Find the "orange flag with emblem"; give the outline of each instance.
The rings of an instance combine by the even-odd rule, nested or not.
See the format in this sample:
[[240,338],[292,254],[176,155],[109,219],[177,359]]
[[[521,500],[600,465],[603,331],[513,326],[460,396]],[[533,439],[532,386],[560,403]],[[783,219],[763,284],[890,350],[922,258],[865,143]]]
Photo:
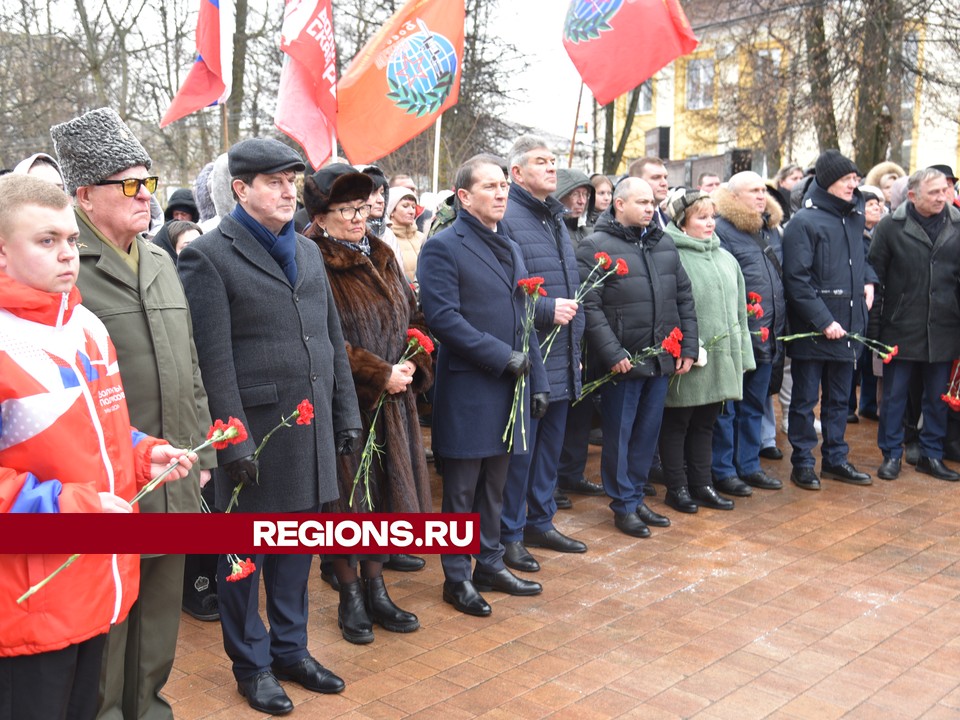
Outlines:
[[456,104],[458,99],[464,44],[465,0],[409,0],[377,33],[356,56],[338,83],[337,133],[347,158],[354,164],[371,163],[391,152],[429,127],[440,113]]

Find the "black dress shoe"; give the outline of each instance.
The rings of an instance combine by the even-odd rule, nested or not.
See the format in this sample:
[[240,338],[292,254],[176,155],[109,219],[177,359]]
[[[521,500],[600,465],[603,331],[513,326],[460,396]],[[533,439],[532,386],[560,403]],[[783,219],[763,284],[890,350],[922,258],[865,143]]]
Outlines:
[[721,510],[733,510],[735,505],[733,500],[730,500],[719,495],[712,485],[706,485],[702,486],[690,486],[689,491],[690,497],[698,506]]
[[847,417],[847,424],[859,424],[859,418],[856,413],[850,413]]
[[573,505],[570,499],[558,489],[554,489],[554,500],[558,509],[572,509]]
[[452,605],[457,610],[462,613],[474,616],[485,617],[491,615],[491,607],[478,592],[472,581],[453,582],[445,581],[443,585],[442,596],[444,601]]
[[901,458],[885,457],[884,458],[877,472],[878,477],[885,480],[893,480],[897,478],[901,470]]
[[559,490],[565,493],[571,493],[592,496],[601,496],[605,494],[602,485],[588,481],[584,477],[580,477],[576,481],[559,484]]
[[717,478],[713,480],[713,487],[719,492],[729,495],[744,497],[752,496],[752,488],[735,475],[727,478]]
[[871,475],[858,471],[850,462],[845,462],[839,465],[833,465],[821,464],[821,478],[825,478],[837,480],[845,483],[859,485],[872,485]]
[[294,707],[293,703],[286,694],[274,675],[270,671],[265,671],[246,679],[238,681],[238,691],[247,701],[250,707],[258,711],[272,715],[284,715],[290,713]]
[[777,490],[782,489],[782,482],[778,479],[769,476],[762,470],[739,477],[744,483],[752,487],[760,489]]
[[781,460],[784,456],[783,452],[776,446],[772,446],[759,449],[759,457],[771,460]]
[[614,522],[615,526],[622,532],[633,537],[642,538],[646,538],[650,536],[650,531],[646,524],[641,520],[636,512],[623,514],[615,513]]
[[529,581],[519,578],[511,573],[509,569],[504,568],[496,572],[490,572],[475,568],[473,575],[473,583],[478,591],[495,591],[517,596],[530,596],[542,593],[542,587],[540,583]]
[[503,559],[505,564],[512,569],[524,572],[536,572],[540,570],[540,566],[536,559],[529,553],[520,541],[504,543],[504,554]]
[[603,444],[603,437],[601,428],[595,428],[590,431],[589,436],[589,445],[602,446]]
[[689,491],[687,487],[681,487],[674,489],[668,489],[665,495],[664,500],[665,504],[679,512],[688,513],[696,513],[698,510],[698,506],[691,498]]
[[657,491],[650,482],[646,482],[643,487],[643,495],[646,497],[657,497]]
[[392,554],[384,565],[385,568],[395,571],[402,572],[413,572],[421,570],[425,567],[426,562],[423,558],[407,554]]
[[554,528],[541,533],[524,529],[523,540],[523,544],[530,547],[540,548],[544,548],[563,553],[583,553],[587,551],[587,546],[582,542],[564,535]]
[[817,491],[821,489],[820,482],[813,467],[805,466],[793,468],[790,478],[793,483],[802,489]]
[[342,679],[323,666],[311,656],[307,656],[298,662],[292,665],[281,667],[276,664],[272,665],[273,674],[277,679],[292,681],[297,683],[306,689],[317,693],[330,694],[341,693],[346,686]]
[[669,527],[671,523],[668,518],[655,512],[643,503],[637,507],[636,514],[645,525],[659,527]]
[[960,480],[960,475],[946,466],[942,460],[921,456],[916,465],[916,471],[930,475],[938,479],[948,481],[956,481]]

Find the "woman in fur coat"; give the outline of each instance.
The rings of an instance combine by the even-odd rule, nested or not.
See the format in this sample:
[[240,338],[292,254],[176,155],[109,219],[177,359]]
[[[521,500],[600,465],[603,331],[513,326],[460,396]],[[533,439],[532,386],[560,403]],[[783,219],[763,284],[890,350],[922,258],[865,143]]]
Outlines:
[[[374,184],[370,177],[345,164],[333,164],[306,178],[303,197],[312,222],[304,234],[318,243],[340,317],[364,426],[364,445],[379,398],[386,398],[377,419],[376,438],[384,453],[371,466],[369,489],[372,505],[368,506],[363,482],[353,487],[362,453],[339,457],[340,498],[334,512],[421,512],[431,510],[429,477],[416,409],[416,394],[430,387],[433,377],[430,355],[420,352],[404,363],[398,362],[407,347],[407,328],[425,329],[410,288],[390,247],[366,230],[367,202]],[[381,572],[386,556],[364,555],[359,558],[361,579],[348,556],[331,557],[340,589],[339,622],[344,638],[355,644],[373,641],[373,622],[393,632],[410,632],[420,627],[416,616],[398,608],[388,597]]]

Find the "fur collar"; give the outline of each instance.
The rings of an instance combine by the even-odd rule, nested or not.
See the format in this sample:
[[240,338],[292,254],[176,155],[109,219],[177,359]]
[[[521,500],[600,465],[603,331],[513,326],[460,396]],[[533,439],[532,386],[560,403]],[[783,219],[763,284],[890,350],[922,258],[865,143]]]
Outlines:
[[754,234],[765,228],[776,228],[783,220],[783,210],[774,198],[767,194],[765,212],[759,216],[745,208],[726,187],[720,187],[712,195],[716,203],[719,214],[737,229],[748,234]]

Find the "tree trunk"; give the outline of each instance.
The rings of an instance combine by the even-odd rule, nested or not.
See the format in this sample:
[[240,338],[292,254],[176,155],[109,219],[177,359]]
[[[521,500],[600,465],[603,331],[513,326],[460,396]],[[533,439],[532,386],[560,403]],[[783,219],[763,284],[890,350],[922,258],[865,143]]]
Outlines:
[[890,139],[893,108],[889,108],[889,60],[891,52],[891,45],[899,34],[895,32],[897,10],[897,0],[866,0],[863,9],[865,20],[859,61],[857,65],[858,74],[857,87],[858,91],[854,130],[854,159],[864,171],[885,159]]
[[825,33],[823,9],[822,5],[815,5],[805,10],[805,35],[811,93],[811,109],[819,147],[821,151],[839,148],[837,125],[832,96],[832,79],[829,52]]
[[606,116],[603,159],[603,173],[608,174],[616,173],[618,168],[622,161],[628,139],[631,131],[642,88],[638,86],[631,91],[623,127],[618,140],[616,150],[613,149],[614,119],[616,101],[611,102],[604,108]]

